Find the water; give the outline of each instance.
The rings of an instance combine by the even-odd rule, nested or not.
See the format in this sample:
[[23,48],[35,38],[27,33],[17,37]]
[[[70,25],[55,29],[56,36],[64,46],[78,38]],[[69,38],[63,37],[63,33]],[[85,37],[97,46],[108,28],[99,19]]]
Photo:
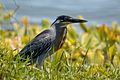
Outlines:
[[[120,23],[120,0],[16,0],[16,2],[20,7],[16,14],[16,18],[19,20],[21,20],[21,17],[27,15],[25,16],[29,16],[30,22],[40,23],[42,18],[50,18],[51,21],[55,20],[56,17],[63,14],[68,15],[72,15],[70,16],[77,17],[79,15],[85,16],[83,17],[89,21],[87,24],[89,24],[94,23],[94,22],[99,24],[104,23],[110,24],[114,21],[118,21],[116,22]],[[0,2],[4,3],[7,10],[8,9],[13,9],[15,8],[15,4],[14,4],[13,0],[0,0]]]

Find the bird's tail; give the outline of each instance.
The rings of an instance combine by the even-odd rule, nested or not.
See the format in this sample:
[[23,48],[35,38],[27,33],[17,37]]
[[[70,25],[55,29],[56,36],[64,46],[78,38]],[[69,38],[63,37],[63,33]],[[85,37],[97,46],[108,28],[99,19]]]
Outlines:
[[19,55],[21,54],[20,53],[16,54],[13,58],[14,61],[18,60],[21,61],[26,61],[23,55]]
[[28,63],[25,65],[30,66],[28,65],[33,65],[36,60],[32,60],[29,58],[25,57],[25,55],[20,55],[20,52],[14,56],[13,59],[14,61],[18,61]]

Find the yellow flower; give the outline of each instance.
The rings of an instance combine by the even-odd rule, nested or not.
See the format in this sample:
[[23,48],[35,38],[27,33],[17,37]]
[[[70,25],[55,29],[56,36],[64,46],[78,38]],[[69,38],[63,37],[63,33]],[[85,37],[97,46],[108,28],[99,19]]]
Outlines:
[[28,28],[28,17],[27,16],[23,16],[22,18],[22,22],[26,28],[27,26]]

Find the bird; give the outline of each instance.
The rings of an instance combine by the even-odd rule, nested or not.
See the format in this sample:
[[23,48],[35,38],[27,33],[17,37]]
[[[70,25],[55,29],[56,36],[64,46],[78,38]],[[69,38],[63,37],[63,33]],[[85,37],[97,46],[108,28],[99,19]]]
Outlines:
[[76,19],[66,15],[60,15],[62,16],[58,16],[56,20],[53,22],[49,28],[45,30],[38,34],[38,35],[25,45],[25,46],[19,53],[15,55],[14,59],[15,61],[18,56],[21,57],[20,61],[26,61],[27,59],[28,57],[29,59],[29,61],[28,62],[33,64],[36,63],[36,65],[41,66],[43,63],[46,57],[47,57],[60,49],[64,43],[66,38],[67,30],[67,25],[73,23],[82,23],[87,22],[87,20],[81,19]]

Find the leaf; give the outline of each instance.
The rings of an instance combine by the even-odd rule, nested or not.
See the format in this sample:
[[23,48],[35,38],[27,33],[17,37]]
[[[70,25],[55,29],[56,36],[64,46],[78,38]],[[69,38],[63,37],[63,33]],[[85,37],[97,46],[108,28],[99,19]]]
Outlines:
[[104,63],[104,56],[102,55],[102,51],[98,49],[95,51],[94,58],[94,63],[96,64],[103,65]]
[[21,38],[22,42],[22,43],[26,43],[30,41],[29,37],[28,36],[24,36]]
[[44,28],[48,28],[50,26],[49,19],[48,18],[44,18],[41,22],[42,27]]

